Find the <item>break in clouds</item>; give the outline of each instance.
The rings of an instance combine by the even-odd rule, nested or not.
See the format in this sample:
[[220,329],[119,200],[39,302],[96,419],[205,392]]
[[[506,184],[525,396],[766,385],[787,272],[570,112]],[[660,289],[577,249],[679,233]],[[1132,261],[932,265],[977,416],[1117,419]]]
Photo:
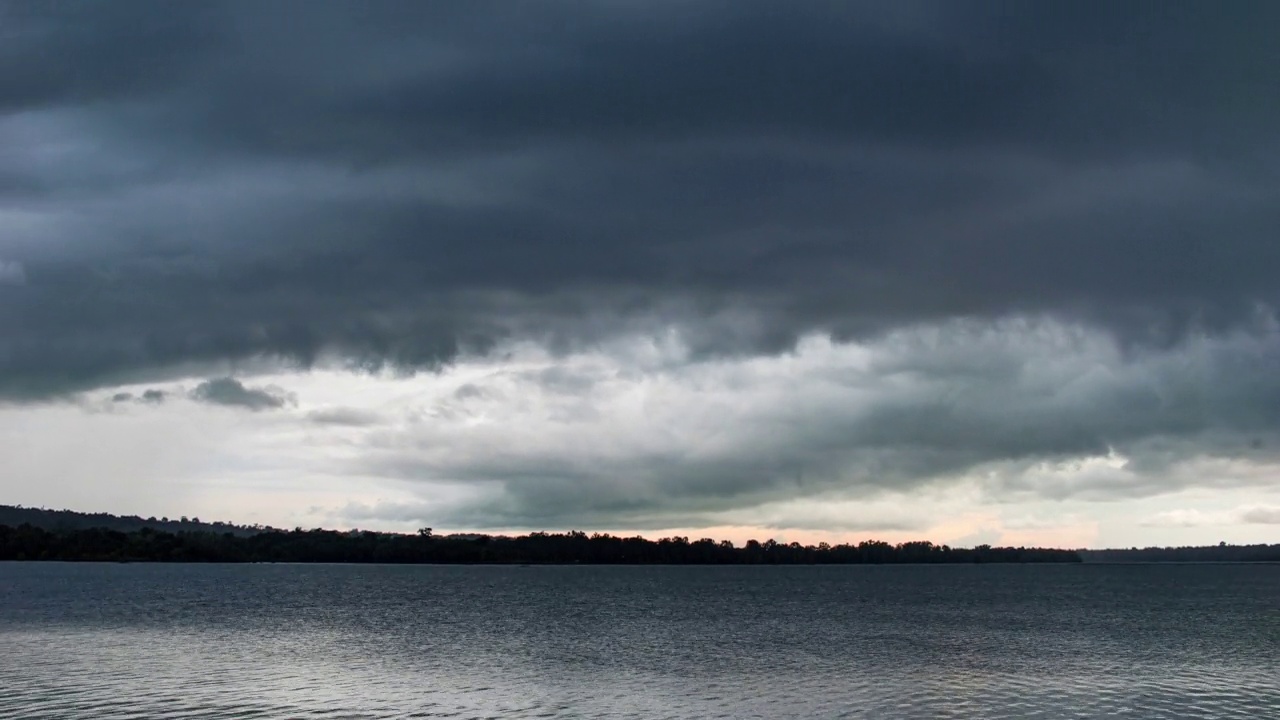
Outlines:
[[[1022,497],[1145,497],[1189,487],[1268,486],[1280,425],[1280,347],[1275,310],[1280,299],[1280,65],[1271,36],[1280,14],[1273,4],[862,2],[795,5],[747,3],[13,3],[0,6],[0,398],[27,409],[102,390],[129,412],[169,412],[189,401],[283,417],[351,442],[344,473],[455,487],[408,505],[357,508],[477,527],[560,525],[669,527],[749,512],[760,523],[839,523],[815,510],[764,517],[780,504],[972,481],[995,503]],[[353,402],[312,408],[287,378],[335,370],[402,378],[428,373],[437,392],[391,414]]]

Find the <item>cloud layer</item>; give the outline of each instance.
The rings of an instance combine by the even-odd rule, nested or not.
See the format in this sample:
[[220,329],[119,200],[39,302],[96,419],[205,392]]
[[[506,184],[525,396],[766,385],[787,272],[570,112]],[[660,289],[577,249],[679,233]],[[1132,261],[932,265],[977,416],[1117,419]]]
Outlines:
[[398,481],[410,499],[348,509],[348,520],[427,521],[441,527],[685,527],[757,524],[796,528],[902,529],[924,521],[884,501],[960,489],[981,503],[1100,504],[1166,496],[1198,489],[1265,491],[1273,489],[1280,444],[1276,414],[1280,392],[1270,370],[1280,358],[1280,332],[1271,326],[1225,336],[1199,336],[1172,348],[1133,353],[1105,332],[1048,320],[988,324],[967,321],[897,330],[872,343],[839,343],[812,335],[787,354],[749,358],[694,358],[678,337],[626,342],[561,358],[529,345],[509,348],[502,358],[463,364],[378,412],[328,408],[308,413],[314,443],[339,445],[339,456],[320,459],[331,473]]
[[[186,400],[277,413],[352,451],[342,466],[353,475],[453,487],[413,513],[459,524],[620,523],[636,527],[738,521],[840,524],[811,506],[799,517],[787,501],[832,498],[834,502],[967,482],[991,500],[1150,497],[1191,487],[1269,487],[1280,427],[1277,330],[1280,254],[1280,65],[1271,36],[1280,6],[1046,2],[1013,7],[965,0],[784,5],[768,2],[582,3],[230,2],[184,5],[148,1],[0,7],[0,403],[42,404],[96,390],[114,395],[120,413],[173,412],[182,382],[199,382]],[[490,367],[431,401],[414,421],[341,398],[319,406],[289,394],[289,373],[328,369],[391,374]],[[272,372],[280,387],[244,380]]]
[[339,3],[209,3],[187,8],[138,3],[8,7],[0,66],[0,136],[7,149],[0,184],[0,276],[0,394],[30,398],[226,360],[429,367],[512,336],[574,345],[650,324],[679,323],[705,353],[775,352],[814,330],[852,337],[909,322],[1041,312],[1080,317],[1146,341],[1178,337],[1189,322],[1228,327],[1261,302],[1275,304],[1278,212],[1276,67],[1263,31],[1280,18],[1267,3],[1219,9],[1120,3],[997,9],[982,3],[916,2],[894,10],[872,3],[785,9],[769,3],[441,5]]
[[246,387],[241,381],[228,377],[203,381],[191,391],[191,397],[198,401],[218,405],[245,408],[251,410],[277,409],[295,401],[289,394],[275,387],[254,388]]

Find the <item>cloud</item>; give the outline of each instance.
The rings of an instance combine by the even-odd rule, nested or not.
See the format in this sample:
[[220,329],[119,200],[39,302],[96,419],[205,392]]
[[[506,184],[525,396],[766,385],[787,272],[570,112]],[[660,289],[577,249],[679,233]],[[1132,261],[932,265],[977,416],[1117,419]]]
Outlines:
[[296,401],[291,395],[275,387],[250,388],[233,378],[225,377],[205,381],[196,386],[190,394],[191,398],[199,402],[234,407],[240,407],[255,411],[281,408]]
[[1244,524],[1269,525],[1280,524],[1280,507],[1264,506],[1244,506],[1226,510],[1177,509],[1158,513],[1144,521],[1143,524],[1150,527],[1195,527],[1230,526]]
[[1196,527],[1229,525],[1239,520],[1239,513],[1231,511],[1207,511],[1191,508],[1193,509],[1179,509],[1161,512],[1143,521],[1142,524],[1149,527]]
[[14,261],[6,261],[0,258],[0,285],[24,285],[26,282],[26,275],[24,267],[21,263]]
[[356,408],[342,407],[330,407],[315,410],[308,413],[307,418],[312,422],[324,425],[331,425],[357,427],[371,426],[379,423],[382,419],[377,413]]
[[114,393],[110,398],[112,403],[120,403],[131,402],[154,405],[162,403],[166,400],[170,393],[168,391],[152,388],[143,391],[139,396],[127,391]]
[[[10,148],[0,190],[6,258],[38,280],[0,306],[0,396],[38,399],[82,389],[167,377],[172,368],[263,360],[278,367],[432,368],[517,338],[564,350],[675,325],[701,353],[724,356],[782,352],[811,332],[862,338],[905,325],[966,317],[994,321],[1025,312],[1086,320],[1131,341],[1170,342],[1199,327],[1224,330],[1246,321],[1258,302],[1275,305],[1277,179],[1270,131],[1280,118],[1263,53],[1278,10],[1262,4],[1245,9],[1093,7],[1078,13],[1040,5],[999,12],[979,3],[923,2],[902,13],[864,5],[777,7],[768,3],[573,6],[551,3],[498,14],[481,5],[369,8],[350,2],[295,10],[228,2],[178,10],[146,3],[29,7],[7,14],[0,129]],[[1188,68],[1171,81],[1171,52]]]
[[[650,526],[741,521],[802,523],[801,513],[850,528],[871,519],[783,511],[788,498],[844,504],[936,486],[969,487],[991,502],[1108,502],[1200,488],[1272,487],[1280,434],[1277,333],[1280,177],[1274,130],[1280,120],[1268,31],[1280,21],[1280,6],[993,5],[939,0],[904,5],[735,3],[467,4],[266,4],[215,2],[179,7],[148,2],[36,5],[4,10],[0,78],[0,402],[43,403],[94,390],[105,393],[166,388],[201,377],[194,400],[260,411],[292,404],[291,394],[247,379],[269,374],[284,384],[324,371],[424,379],[449,386],[396,407],[336,395],[287,419],[350,450],[342,471],[408,485],[432,500],[434,524]],[[905,528],[919,518],[883,516]]]
[[1280,525],[1280,507],[1252,507],[1243,511],[1240,516],[1243,521],[1247,523],[1269,525]]
[[[1280,334],[1264,325],[1227,336],[1201,336],[1174,346],[1136,351],[1087,326],[1026,319],[994,326],[970,321],[904,328],[866,343],[842,343],[818,336],[806,337],[791,354],[750,358],[699,358],[677,339],[629,342],[561,358],[527,345],[507,352],[502,360],[466,363],[437,377],[429,393],[416,395],[409,422],[389,425],[354,443],[355,454],[340,461],[341,472],[418,484],[423,502],[408,501],[414,512],[442,527],[533,527],[572,524],[595,527],[670,527],[741,524],[804,526],[802,515],[829,527],[865,526],[869,520],[857,504],[934,488],[966,488],[990,502],[1111,502],[1176,493],[1189,488],[1244,488],[1272,486],[1280,439],[1274,416],[1280,392],[1268,369],[1280,358]],[[884,527],[905,528],[918,520],[876,512]],[[777,505],[791,500],[809,502],[802,511]]]
[[168,394],[166,391],[155,389],[150,389],[143,391],[140,397],[140,401],[145,403],[154,404],[161,403],[167,398]]

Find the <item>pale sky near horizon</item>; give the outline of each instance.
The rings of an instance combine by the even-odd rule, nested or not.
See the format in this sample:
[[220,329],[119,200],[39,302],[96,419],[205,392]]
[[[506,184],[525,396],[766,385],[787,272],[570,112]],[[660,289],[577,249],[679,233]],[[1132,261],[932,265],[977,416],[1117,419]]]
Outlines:
[[[201,378],[95,390],[64,401],[0,409],[0,454],[9,459],[5,501],[34,506],[307,527],[496,532],[584,529],[618,534],[813,543],[924,539],[955,545],[996,544],[1089,547],[1274,542],[1280,512],[1274,465],[1231,458],[1190,457],[1150,475],[1131,469],[1132,459],[1116,451],[1091,457],[958,465],[925,479],[894,468],[911,460],[888,457],[879,476],[861,467],[868,437],[887,432],[884,417],[902,393],[883,379],[896,374],[888,345],[862,347],[816,338],[800,342],[795,353],[766,358],[688,362],[655,345],[613,348],[630,363],[606,351],[553,356],[531,344],[496,357],[461,360],[441,372],[404,376],[326,371],[258,376],[245,393],[261,393],[264,409],[200,400]],[[1042,378],[1025,377],[1015,393],[1028,412],[1063,401],[1054,395],[1058,375],[1111,377],[1123,369],[1103,366],[1082,374],[1069,366],[1100,361],[1058,354]],[[953,429],[998,436],[1007,431],[999,404],[945,420]],[[753,487],[748,502],[703,488],[714,481]],[[850,449],[828,447],[831,423]],[[918,424],[906,422],[897,432],[910,444]],[[613,509],[619,502],[644,509],[643,513]]]
[[786,4],[771,2],[162,2],[125,0],[109,3],[0,3],[0,503],[278,525],[520,532],[539,529],[836,542],[867,539],[1086,547],[1280,541],[1280,64],[1280,4],[911,1]]

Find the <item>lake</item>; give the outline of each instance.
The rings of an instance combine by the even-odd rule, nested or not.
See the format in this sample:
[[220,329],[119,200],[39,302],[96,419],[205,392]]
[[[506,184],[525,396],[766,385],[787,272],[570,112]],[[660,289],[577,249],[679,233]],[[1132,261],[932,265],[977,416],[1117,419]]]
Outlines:
[[547,567],[84,564],[0,563],[0,718],[768,718],[1280,718],[1280,565],[1122,565],[719,567]]

